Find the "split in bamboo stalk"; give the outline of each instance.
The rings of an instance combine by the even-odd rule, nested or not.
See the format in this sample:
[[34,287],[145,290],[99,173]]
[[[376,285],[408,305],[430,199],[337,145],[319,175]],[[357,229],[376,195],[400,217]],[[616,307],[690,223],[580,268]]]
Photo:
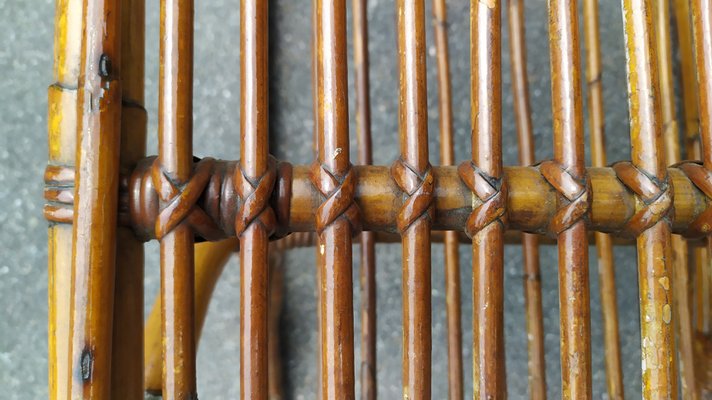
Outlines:
[[[568,399],[586,399],[592,397],[591,378],[590,304],[587,232],[585,218],[589,212],[590,202],[589,184],[584,163],[583,112],[580,78],[581,66],[579,52],[577,12],[577,1],[549,0],[549,32],[551,56],[552,103],[554,147],[554,160],[548,168],[551,172],[544,172],[550,184],[559,192],[558,205],[562,219],[558,225],[555,217],[550,224],[550,229],[558,237],[559,261],[559,294],[561,337],[562,397]],[[561,184],[568,181],[569,185]]]
[[85,0],[78,98],[78,117],[72,260],[72,289],[70,311],[72,318],[70,329],[70,368],[68,393],[71,398],[104,399],[111,395],[111,355],[116,233],[118,206],[119,156],[121,116],[121,89],[120,82],[121,54],[121,13],[120,2],[112,0],[102,2]]
[[[462,354],[460,290],[459,247],[457,232],[446,230],[444,240],[444,249],[447,321],[448,351],[448,392],[450,400],[459,400],[463,398],[463,377]],[[447,9],[445,0],[434,0],[433,5],[433,22],[435,33],[435,41],[437,56],[437,64],[440,125],[440,151],[441,165],[454,165],[454,150],[452,126],[452,105],[449,60],[447,18]]]
[[[375,233],[364,231],[361,235],[361,267],[360,271],[361,303],[361,366],[360,377],[362,400],[375,400],[377,392],[376,356],[376,326],[377,322],[376,295]],[[354,47],[354,64],[356,95],[356,129],[358,148],[358,162],[362,165],[372,164],[371,126],[369,67],[367,0],[352,0]]]
[[[522,233],[522,243],[524,263],[524,279],[526,314],[527,338],[529,357],[528,365],[530,398],[540,400],[546,399],[546,375],[542,302],[541,287],[541,278],[539,262],[539,239],[536,234]],[[510,51],[512,83],[519,148],[519,160],[521,165],[532,165],[535,161],[535,152],[529,98],[525,34],[525,12],[523,0],[509,0],[508,17],[510,32]]]
[[501,108],[501,9],[499,1],[487,3],[483,2],[472,3],[470,9],[470,46],[471,78],[472,160],[459,165],[459,174],[473,194],[481,200],[482,204],[473,210],[466,224],[465,231],[472,239],[473,311],[473,398],[505,398],[506,387],[503,315],[503,234],[505,230],[506,214],[507,185],[503,178],[501,139],[502,113]]
[[316,258],[319,278],[319,319],[321,371],[320,399],[354,398],[354,375],[352,271],[352,234],[360,232],[360,212],[354,201],[355,178],[349,159],[349,146],[346,29],[346,1],[315,0],[316,57],[314,90],[316,94],[315,122],[317,145],[317,159],[311,170],[312,185],[320,194],[320,205],[316,211],[316,230],[318,234]]
[[397,227],[402,236],[402,262],[403,326],[402,381],[404,398],[415,399],[429,399],[431,392],[431,330],[424,327],[431,327],[431,245],[430,238],[434,207],[433,201],[434,178],[431,172],[428,149],[425,20],[424,0],[396,0],[400,86],[399,95],[399,129],[401,158],[392,165],[391,172],[398,188],[402,191],[405,201],[398,214]]
[[[629,171],[619,176],[631,189],[640,193],[644,202],[639,207],[650,207],[652,196],[657,199],[660,210],[656,213],[656,217],[643,226],[637,238],[641,331],[642,374],[642,398],[677,398],[674,361],[674,342],[672,322],[672,291],[671,283],[672,261],[670,223],[668,217],[670,189],[663,151],[659,82],[655,36],[652,24],[652,8],[649,0],[624,0],[623,5],[630,113],[631,126],[632,164],[625,164]],[[648,190],[637,190],[652,182]]]
[[[595,232],[595,236],[598,258],[599,283],[602,315],[604,330],[604,342],[607,392],[610,399],[624,399],[618,316],[612,241],[608,234],[600,232]],[[603,167],[607,165],[605,142],[605,135],[602,81],[601,54],[599,33],[598,0],[584,0],[584,26],[586,54],[586,77],[588,88],[588,104],[589,112],[592,164],[596,167]]]
[[[192,229],[187,219],[192,217],[186,213],[177,213],[167,205],[176,198],[179,203],[187,203],[191,198],[182,194],[187,190],[192,190],[197,181],[190,184],[193,173],[192,128],[193,58],[193,0],[160,0],[160,47],[158,131],[159,135],[159,155],[153,167],[153,176],[161,201],[162,217],[156,224],[160,241],[161,274],[163,370],[162,387],[162,399],[173,400],[197,397],[196,385],[194,311],[194,243]],[[210,168],[210,159],[206,159],[195,168],[198,173]],[[183,208],[192,214],[192,205],[182,204]],[[173,185],[186,185],[179,190]]]

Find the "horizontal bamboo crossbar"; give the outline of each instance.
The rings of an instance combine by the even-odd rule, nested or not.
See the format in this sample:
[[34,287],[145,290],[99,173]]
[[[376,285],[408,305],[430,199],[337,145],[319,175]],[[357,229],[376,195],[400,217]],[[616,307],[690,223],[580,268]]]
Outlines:
[[[216,161],[201,182],[190,181],[184,188],[184,200],[188,200],[187,190],[200,191],[189,195],[195,203],[179,205],[188,208],[197,206],[209,217],[199,226],[195,226],[197,234],[204,239],[216,240],[235,235],[234,217],[243,202],[234,189],[233,180],[236,161]],[[546,181],[537,167],[512,167],[504,167],[504,177],[508,184],[507,206],[508,212],[508,229],[527,232],[548,233],[548,225],[557,213],[556,201],[557,193]],[[278,163],[276,182],[270,201],[277,216],[278,233],[308,232],[316,230],[314,214],[320,203],[320,195],[311,182],[311,166],[292,166],[287,163]],[[355,184],[355,201],[361,209],[361,221],[365,231],[396,232],[398,211],[403,203],[403,194],[391,176],[389,166],[354,166]],[[594,231],[624,235],[626,225],[636,213],[636,203],[644,202],[623,184],[612,167],[586,169],[590,179],[592,196],[588,225]],[[704,171],[693,163],[693,168],[671,166],[668,171],[673,193],[670,217],[674,233],[692,237],[702,236],[712,225],[708,209],[712,200],[695,185],[703,185],[708,176],[698,175]],[[138,165],[127,179],[122,179],[119,212],[121,222],[132,227],[143,240],[156,239],[156,222],[159,217],[159,203],[151,176],[152,158],[147,158]],[[457,166],[433,166],[435,209],[432,230],[463,231],[469,214],[482,203],[458,176]],[[73,172],[67,168],[51,166],[46,170],[45,215],[50,221],[62,223],[71,222],[72,212]],[[201,187],[192,187],[192,183],[201,183]]]

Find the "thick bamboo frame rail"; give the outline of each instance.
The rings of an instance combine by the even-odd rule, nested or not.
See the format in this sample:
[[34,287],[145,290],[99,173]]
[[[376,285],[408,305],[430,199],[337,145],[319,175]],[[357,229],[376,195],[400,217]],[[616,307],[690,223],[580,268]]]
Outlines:
[[[432,9],[437,61],[441,165],[430,165],[428,143],[425,0],[396,0],[400,157],[390,166],[372,165],[367,0],[352,0],[358,165],[350,164],[346,0],[312,0],[313,164],[297,166],[269,155],[268,2],[240,0],[240,142],[239,162],[195,158],[192,150],[193,0],[160,0],[159,155],[146,158],[147,115],[144,108],[145,6],[141,0],[56,0],[54,84],[49,88],[49,163],[45,175],[45,216],[48,220],[49,399],[141,398],[146,391],[171,399],[197,399],[195,353],[213,289],[231,253],[239,250],[240,264],[240,398],[263,399],[283,396],[278,342],[282,253],[293,246],[315,245],[319,332],[319,398],[354,399],[358,381],[362,399],[377,398],[375,243],[401,241],[403,317],[402,394],[407,399],[431,399],[431,243],[444,241],[447,312],[449,399],[463,398],[462,337],[458,245],[472,245],[473,303],[473,398],[507,397],[504,336],[504,243],[523,244],[530,398],[546,399],[544,332],[538,247],[556,240],[558,246],[562,397],[575,399],[592,397],[591,336],[588,249],[592,236],[597,244],[609,398],[624,398],[612,247],[615,238],[636,239],[640,293],[643,398],[677,398],[678,373],[684,399],[704,398],[712,386],[712,271],[709,267],[712,239],[712,0],[623,0],[632,161],[606,165],[601,55],[597,1],[584,0],[586,72],[593,167],[584,166],[584,131],[577,1],[548,0],[554,159],[535,164],[528,86],[523,0],[508,1],[512,83],[521,167],[504,167],[502,154],[502,94],[502,2],[486,0],[470,3],[471,159],[455,166],[446,1],[434,0]],[[143,241],[161,241],[161,292],[143,325]],[[354,242],[361,244],[361,366],[356,380],[352,270]],[[677,30],[684,125],[677,122],[670,11],[672,2]],[[679,143],[684,131],[685,158]]]

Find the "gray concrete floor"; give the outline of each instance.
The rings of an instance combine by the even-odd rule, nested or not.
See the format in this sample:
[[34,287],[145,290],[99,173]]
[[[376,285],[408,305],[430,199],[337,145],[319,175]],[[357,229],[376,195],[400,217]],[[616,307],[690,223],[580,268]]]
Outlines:
[[[7,94],[0,108],[0,225],[0,365],[0,397],[10,399],[35,399],[47,396],[47,326],[46,224],[42,217],[42,175],[46,162],[46,88],[51,82],[54,3],[50,0],[0,0],[0,72],[0,92]],[[230,159],[238,158],[238,4],[237,0],[196,1],[195,56],[195,154]],[[312,107],[310,85],[310,11],[307,0],[294,1],[280,0],[271,5],[272,34],[271,121],[274,154],[296,163],[308,163],[311,158]],[[314,250],[298,249],[286,255],[286,293],[282,333],[289,398],[313,399],[317,379],[315,350],[317,345],[314,263]],[[198,389],[202,399],[238,398],[238,340],[239,280],[238,265],[232,260],[218,285],[198,352]],[[394,4],[390,0],[369,1],[374,158],[377,164],[390,164],[397,156],[397,76]],[[388,399],[400,397],[401,295],[400,253],[398,245],[378,246],[378,375],[381,398]],[[622,21],[619,2],[600,2],[604,73],[603,80],[609,160],[629,158],[628,123]],[[546,1],[527,1],[527,39],[532,108],[538,159],[551,158],[551,122]],[[505,270],[505,323],[508,390],[511,398],[524,398],[527,394],[527,360],[521,252],[517,246],[507,246]],[[638,292],[634,248],[624,246],[615,250],[626,395],[637,396],[640,392]],[[449,1],[451,61],[458,161],[469,158],[469,1]],[[541,249],[549,392],[552,399],[561,396],[558,342],[558,290],[555,247]],[[447,392],[445,310],[442,245],[433,245],[432,293],[433,313],[433,398],[445,398]],[[147,39],[147,107],[149,112],[150,154],[156,152],[158,1],[149,1]],[[591,275],[594,398],[605,398],[604,356],[595,251],[590,248]],[[517,164],[517,153],[507,49],[506,18],[502,18],[505,32],[503,58],[505,164]],[[465,245],[461,248],[465,373],[466,387],[471,388],[471,276],[469,251]],[[432,163],[439,164],[434,47],[431,26],[428,22],[428,107]],[[150,305],[158,287],[157,243],[147,244],[146,305]],[[354,277],[358,275],[358,263],[354,263]],[[356,290],[354,308],[360,305]]]

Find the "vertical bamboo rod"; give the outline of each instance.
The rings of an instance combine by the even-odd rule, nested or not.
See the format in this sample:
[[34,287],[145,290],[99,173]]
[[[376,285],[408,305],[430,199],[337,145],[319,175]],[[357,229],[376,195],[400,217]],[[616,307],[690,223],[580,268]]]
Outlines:
[[[522,238],[524,265],[524,279],[526,314],[527,338],[529,357],[528,365],[530,398],[538,400],[546,399],[546,374],[541,286],[541,278],[539,262],[538,236],[534,234],[523,233]],[[526,50],[525,29],[525,10],[523,0],[509,0],[508,13],[508,18],[510,33],[510,49],[512,84],[519,146],[519,162],[523,165],[532,165],[535,161],[535,154],[529,97]]]
[[[158,162],[164,174],[178,184],[184,184],[191,178],[193,166],[192,153],[193,14],[193,0],[160,0],[160,57],[159,80],[159,114],[158,118],[159,146]],[[192,228],[184,221],[160,240],[161,276],[163,366],[162,393],[164,399],[179,399],[196,397],[194,314],[194,244]]]
[[[662,219],[637,237],[641,326],[643,398],[677,398],[673,358],[674,347],[672,319],[670,284],[672,261],[670,241],[670,227],[668,219]],[[667,174],[662,146],[662,128],[660,118],[660,99],[655,40],[652,24],[651,5],[648,0],[624,0],[623,4],[627,58],[628,84],[631,126],[632,161],[634,166],[659,182],[667,182]]]
[[[361,237],[361,267],[360,271],[361,303],[361,367],[360,376],[362,400],[375,400],[377,392],[376,356],[376,326],[377,322],[376,291],[375,237],[373,232],[362,232]],[[369,81],[369,61],[367,0],[352,0],[354,51],[354,64],[356,95],[356,129],[358,148],[358,163],[364,165],[372,164],[371,127]]]
[[[584,219],[580,219],[558,234],[559,272],[559,287],[561,342],[562,396],[566,398],[579,399],[591,397],[590,296],[589,292],[587,231]],[[577,1],[549,0],[549,33],[551,53],[553,128],[554,142],[554,158],[575,180],[585,180],[583,129],[583,111],[580,80],[580,66],[577,13]]]
[[71,327],[69,393],[70,398],[102,399],[110,397],[111,379],[111,352],[113,308],[116,227],[118,204],[119,159],[121,104],[120,68],[121,64],[121,35],[120,30],[121,10],[119,1],[102,1],[84,0],[84,31],[81,42],[82,61],[79,78],[77,143],[72,260]]
[[[81,38],[83,26],[82,18],[84,5],[82,0],[56,0],[53,78],[55,83],[48,88],[48,132],[49,152],[48,157],[50,165],[73,165],[75,161],[77,130],[77,112],[79,108],[77,97],[81,59]],[[48,375],[49,399],[55,400],[68,398],[68,388],[70,376],[69,346],[70,342],[70,302],[72,266],[72,226],[68,224],[60,224],[50,223],[48,230]]]
[[[682,395],[684,399],[694,399],[698,397],[696,387],[694,371],[694,353],[692,327],[690,316],[690,307],[688,295],[689,276],[688,267],[688,248],[687,243],[681,235],[672,235],[671,240],[673,256],[673,303],[675,312],[673,320],[678,340],[679,362],[674,366],[679,366],[682,389]],[[655,7],[655,20],[658,56],[658,65],[660,73],[661,105],[665,149],[666,165],[676,164],[682,160],[679,129],[675,104],[675,97],[673,75],[673,58],[671,38],[672,34],[670,27],[670,5],[668,0],[657,0]]]
[[[268,399],[268,352],[268,336],[269,282],[268,245],[271,226],[266,226],[268,213],[274,221],[274,214],[270,207],[260,210],[259,216],[251,221],[240,235],[240,268],[241,272],[240,289],[240,390],[242,399]],[[240,71],[241,93],[240,128],[240,172],[251,182],[268,183],[268,128],[268,2],[240,1]],[[261,206],[265,206],[270,193],[254,193],[260,196]],[[249,190],[257,191],[250,186]]]
[[[473,300],[473,372],[474,398],[502,398],[506,396],[505,356],[503,320],[503,241],[504,225],[495,219],[472,236]],[[501,10],[500,1],[471,3],[470,14],[471,101],[472,137],[472,163],[479,168],[479,173],[488,180],[500,180],[502,176],[501,127]]]
[[[460,274],[458,249],[459,243],[456,231],[446,231],[444,241],[444,250],[447,318],[448,352],[448,380],[449,400],[463,399],[463,372],[462,359]],[[433,20],[437,58],[437,64],[440,125],[440,156],[442,165],[454,165],[454,149],[452,127],[452,106],[449,62],[447,8],[444,0],[434,0],[433,5]]]
[[[609,398],[614,399],[624,399],[618,316],[612,241],[608,234],[596,232],[595,237],[598,259],[598,265],[601,308],[603,317],[606,376],[607,389]],[[603,101],[601,57],[599,30],[598,1],[592,0],[584,0],[584,29],[586,53],[586,77],[588,88],[588,101],[592,163],[594,167],[605,167],[607,162],[604,131],[605,133]]]
[[[346,35],[346,0],[331,1],[315,0],[316,10],[316,84],[317,106],[315,110],[318,157],[313,180],[325,198],[317,213],[317,222],[319,233],[317,243],[317,266],[319,270],[321,361],[321,399],[354,398],[354,376],[352,286],[352,222],[349,212],[354,212],[353,193],[347,194],[351,169],[349,158],[349,138]],[[328,204],[342,200],[343,212],[339,215],[328,214]]]
[[[137,399],[143,396],[144,387],[143,352],[143,300],[144,254],[143,244],[128,227],[118,227],[117,234],[116,267],[112,357],[112,398],[121,399]],[[145,1],[141,0],[125,0],[122,7],[121,44],[122,99],[120,168],[124,172],[130,170],[146,154],[146,130],[147,116],[144,106]]]
[[416,209],[404,207],[401,211],[402,217],[408,217],[400,227],[402,237],[403,349],[402,373],[403,397],[411,399],[429,399],[431,392],[431,262],[430,225],[429,210],[432,203],[432,181],[428,152],[425,20],[424,0],[396,0],[400,87],[399,94],[399,130],[401,159],[394,164],[395,177],[410,203],[415,206],[420,198],[422,202]]

